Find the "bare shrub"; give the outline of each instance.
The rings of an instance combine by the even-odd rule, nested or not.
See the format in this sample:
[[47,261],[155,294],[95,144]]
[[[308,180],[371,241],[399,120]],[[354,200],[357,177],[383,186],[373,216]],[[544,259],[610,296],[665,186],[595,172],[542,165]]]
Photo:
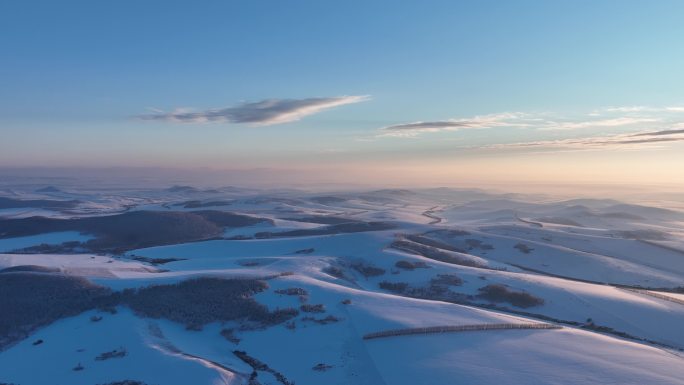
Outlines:
[[493,285],[488,285],[479,289],[479,297],[487,300],[491,302],[507,302],[517,307],[526,308],[542,305],[544,302],[543,298],[536,297],[526,292],[518,292],[510,290],[508,287],[498,284],[491,284]]
[[310,313],[321,313],[325,312],[325,306],[322,304],[304,304],[300,306],[300,310],[303,312]]
[[279,308],[269,313],[260,320],[261,323],[266,326],[279,324],[286,321],[291,319],[299,315],[299,310],[292,308]]
[[302,318],[302,321],[308,321],[317,323],[322,325],[326,325],[332,323],[338,322],[341,320],[335,316],[329,315],[323,318],[317,318],[309,316],[305,317]]
[[346,279],[346,277],[343,270],[340,268],[336,266],[326,266],[322,271],[327,274],[340,279]]
[[400,260],[395,263],[395,267],[406,270],[413,270],[419,268],[429,268],[429,267],[425,262],[419,261],[413,262],[404,260]]
[[277,294],[293,296],[304,296],[308,295],[308,293],[305,289],[301,288],[289,288],[285,289],[278,289],[274,291]]
[[251,366],[253,370],[252,376],[250,378],[250,384],[259,382],[255,379],[258,375],[257,371],[262,371],[267,372],[273,375],[276,379],[279,382],[283,385],[295,385],[293,381],[288,380],[282,373],[270,367],[265,363],[256,358],[249,355],[244,351],[236,350],[232,353],[244,362]]
[[222,329],[220,333],[224,338],[232,343],[238,345],[241,340],[241,339],[234,335],[234,329]]
[[295,254],[299,254],[306,255],[311,254],[315,252],[315,249],[313,248],[308,248],[306,249],[302,249],[295,251]]
[[468,248],[468,250],[478,249],[483,250],[491,250],[495,248],[492,245],[485,243],[482,240],[470,238],[465,240],[465,243]]
[[528,254],[532,251],[534,250],[534,249],[523,243],[518,243],[513,247],[523,253]]
[[[440,284],[434,284],[434,279],[429,286],[423,287],[413,287],[404,282],[390,282],[384,281],[379,284],[381,288],[405,296],[414,298],[443,301],[454,303],[464,303],[469,299],[469,295],[454,292],[450,290],[448,286],[454,286],[453,283],[458,282],[453,277],[447,276],[442,278],[444,283]],[[446,284],[446,282],[450,282],[452,284]]]
[[94,359],[97,361],[102,361],[114,358],[122,358],[126,356],[127,352],[125,348],[118,348],[120,349],[115,349],[111,351],[101,353]]
[[248,267],[260,266],[261,264],[260,262],[256,261],[242,261],[238,262],[241,266]]
[[362,274],[365,278],[379,276],[385,274],[385,270],[374,266],[362,263],[355,263],[351,265],[352,268]]
[[385,290],[391,291],[397,293],[403,293],[409,287],[408,283],[402,282],[393,282],[383,281],[379,283],[379,287]]
[[395,263],[395,267],[400,268],[406,270],[414,270],[415,268],[412,262],[401,260]]
[[312,370],[321,372],[326,371],[332,368],[333,366],[322,363],[319,363],[313,367],[312,366]]
[[437,285],[456,286],[460,286],[463,284],[463,280],[459,277],[453,274],[440,274],[431,280],[431,285]]
[[580,326],[581,328],[595,331],[605,333],[616,335],[625,338],[635,338],[629,334],[624,332],[618,331],[611,327],[599,325],[597,325],[592,322],[585,324]]

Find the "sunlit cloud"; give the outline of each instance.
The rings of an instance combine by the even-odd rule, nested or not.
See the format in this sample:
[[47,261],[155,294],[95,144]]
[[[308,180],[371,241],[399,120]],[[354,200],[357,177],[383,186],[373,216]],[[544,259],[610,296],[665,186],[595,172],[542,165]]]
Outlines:
[[347,96],[298,99],[271,99],[254,102],[244,103],[236,106],[219,109],[213,109],[201,111],[194,111],[186,109],[178,109],[172,112],[158,112],[139,116],[140,119],[184,123],[207,123],[211,122],[224,123],[244,123],[258,125],[271,125],[285,123],[299,120],[304,117],[318,113],[328,109],[349,104],[357,103],[369,100],[370,96]]
[[608,107],[594,112],[600,113],[601,112],[635,112],[654,111],[653,107],[643,106],[621,106],[617,107]]
[[592,113],[599,115],[603,113],[680,113],[684,112],[684,106],[679,105],[665,106],[636,106],[615,106],[598,109]]
[[660,121],[656,118],[644,117],[616,117],[618,118],[602,119],[595,119],[579,121],[557,122],[546,122],[544,127],[539,127],[543,129],[572,130],[576,129],[595,128],[616,127],[647,123],[652,123]]

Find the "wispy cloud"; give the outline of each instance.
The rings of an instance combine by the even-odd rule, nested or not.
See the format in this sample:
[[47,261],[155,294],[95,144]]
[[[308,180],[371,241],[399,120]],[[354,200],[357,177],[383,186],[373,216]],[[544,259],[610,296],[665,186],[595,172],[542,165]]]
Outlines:
[[595,113],[599,114],[603,112],[612,113],[618,112],[625,113],[648,112],[671,112],[675,113],[684,112],[684,106],[666,106],[662,107],[646,106],[614,106],[612,107],[608,107],[594,111]]
[[479,147],[479,148],[502,149],[557,149],[580,150],[615,149],[634,149],[648,147],[653,147],[659,144],[675,142],[684,142],[684,129],[675,129],[671,130],[665,130],[626,134],[619,134],[607,136],[600,136],[566,139],[523,142],[500,144]]
[[515,112],[484,115],[467,118],[458,118],[443,120],[431,120],[412,122],[382,127],[376,138],[389,137],[395,137],[414,138],[424,134],[430,133],[471,129],[500,127],[523,128],[542,131],[583,130],[590,130],[608,132],[617,130],[656,129],[672,128],[681,123],[684,118],[684,106],[675,105],[658,107],[637,105],[635,106],[618,106],[596,109],[587,113],[562,114],[551,112]]
[[668,130],[664,130],[652,132],[640,133],[631,135],[632,137],[647,136],[668,136],[673,135],[684,134],[684,129],[670,129]]
[[362,102],[370,99],[370,96],[341,96],[337,97],[329,97],[298,99],[271,99],[254,102],[244,103],[236,106],[218,109],[213,109],[201,111],[193,111],[185,109],[179,109],[172,112],[157,112],[150,114],[140,115],[139,119],[148,120],[163,121],[185,123],[205,123],[210,122],[233,123],[243,123],[259,125],[269,125],[285,123],[299,120],[304,117],[318,113],[325,110],[344,105]]
[[408,137],[412,137],[425,132],[455,131],[463,129],[491,128],[496,127],[527,127],[531,123],[524,121],[525,114],[519,113],[503,113],[499,114],[494,114],[478,116],[464,119],[453,119],[437,121],[423,121],[387,126],[382,128],[383,133],[379,136]]
[[556,122],[546,122],[538,128],[544,129],[557,130],[568,130],[590,128],[620,127],[638,124],[658,122],[660,119],[648,117],[616,117],[618,118],[600,119],[593,119],[576,121]]

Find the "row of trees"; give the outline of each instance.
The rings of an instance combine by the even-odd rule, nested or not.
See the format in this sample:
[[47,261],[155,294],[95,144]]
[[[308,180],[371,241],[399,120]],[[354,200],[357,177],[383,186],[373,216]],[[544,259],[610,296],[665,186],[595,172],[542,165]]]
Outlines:
[[444,333],[451,332],[481,331],[492,330],[525,329],[560,329],[561,327],[556,325],[543,323],[525,323],[519,324],[503,323],[501,324],[477,324],[467,325],[445,326],[439,326],[416,328],[399,329],[382,331],[364,335],[362,339],[370,339],[381,338],[405,335],[426,334]]

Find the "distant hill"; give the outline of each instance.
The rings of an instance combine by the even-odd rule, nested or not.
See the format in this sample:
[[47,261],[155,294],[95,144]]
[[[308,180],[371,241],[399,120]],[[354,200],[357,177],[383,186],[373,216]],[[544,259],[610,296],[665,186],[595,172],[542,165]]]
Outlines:
[[347,199],[345,198],[333,196],[320,196],[316,197],[312,197],[308,199],[315,203],[326,205],[331,205],[343,203],[347,201]]
[[176,185],[166,189],[165,191],[175,193],[196,193],[201,191],[191,186],[180,185]]
[[54,186],[48,186],[43,188],[35,190],[35,192],[40,193],[57,193],[64,192],[58,188]]
[[138,248],[179,243],[211,238],[222,235],[224,228],[247,226],[269,220],[219,211],[170,212],[156,211],[134,211],[116,215],[69,219],[61,219],[38,217],[0,220],[0,238],[27,236],[45,233],[65,231],[77,231],[94,235],[96,238],[87,242],[84,246],[94,251],[123,251]]
[[76,200],[70,200],[66,201],[58,200],[23,200],[10,198],[0,197],[0,209],[19,208],[31,208],[54,209],[68,209],[76,207],[80,202]]

